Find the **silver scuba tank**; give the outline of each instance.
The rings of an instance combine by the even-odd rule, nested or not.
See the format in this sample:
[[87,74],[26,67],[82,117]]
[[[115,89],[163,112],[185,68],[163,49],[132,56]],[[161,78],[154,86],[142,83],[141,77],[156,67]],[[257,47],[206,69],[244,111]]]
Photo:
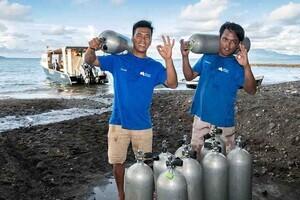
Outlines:
[[205,135],[204,138],[205,139],[204,144],[202,147],[200,155],[200,160],[202,160],[206,154],[212,150],[213,149],[213,145],[211,145],[215,142],[217,142],[218,145],[221,149],[221,153],[224,155],[226,155],[226,147],[225,143],[221,137],[222,133],[222,129],[220,129],[215,126],[214,126],[209,134]]
[[148,157],[152,157],[152,155],[150,156],[146,156],[142,151],[138,151],[137,155],[136,156],[137,162],[128,168],[125,174],[125,199],[128,200],[153,200],[153,186],[154,182],[153,177],[153,173],[150,167],[143,162],[144,158]]
[[168,169],[164,172],[160,174],[157,180],[157,200],[188,200],[187,191],[187,185],[185,177],[177,170],[176,171],[176,166],[182,166],[183,162],[180,158],[174,158],[173,156],[169,156],[167,161],[166,162]]
[[155,189],[156,187],[157,179],[159,175],[163,172],[167,170],[167,167],[166,162],[171,154],[171,153],[168,152],[167,147],[167,142],[168,141],[164,140],[162,142],[162,151],[158,156],[154,157],[153,168],[154,177]]
[[174,155],[175,155],[175,157],[183,158],[181,157],[183,157],[183,153],[184,149],[188,144],[189,146],[188,140],[187,142],[188,138],[187,140],[187,135],[183,135],[183,139],[179,141],[180,145],[181,145],[176,151]]
[[[201,34],[193,34],[188,40],[189,50],[190,48],[191,52],[198,54],[207,53],[218,53],[219,49],[219,35]],[[242,42],[245,46],[248,52],[250,49],[251,43],[249,38],[247,37],[246,36]]]
[[211,152],[213,148],[212,143],[215,142],[215,137],[210,138],[208,141],[208,139],[204,141],[204,145],[202,146],[200,154],[200,158],[199,161],[203,161],[202,160],[205,156],[206,155],[210,152]]
[[202,172],[202,168],[200,164],[196,159],[197,152],[196,151],[192,151],[191,145],[187,146],[186,146],[183,152],[183,156],[182,161],[183,161],[183,165],[176,168],[177,170],[183,174],[186,180],[187,184],[188,200],[203,200],[203,193]]
[[251,200],[252,198],[252,162],[251,155],[244,149],[243,148],[244,144],[242,142],[241,136],[239,136],[236,141],[236,146],[233,150],[229,152],[227,157],[229,166],[229,199],[232,200]]
[[126,50],[130,52],[132,52],[133,46],[132,41],[128,38],[127,37],[116,32],[111,30],[107,30],[99,34],[98,38],[102,43],[101,50],[106,53],[115,54],[120,53]]
[[228,194],[227,186],[228,176],[228,166],[226,158],[223,154],[220,153],[220,147],[215,143],[214,142],[212,152],[210,152],[204,157],[202,161],[203,173],[203,187],[204,199],[207,200],[227,200]]

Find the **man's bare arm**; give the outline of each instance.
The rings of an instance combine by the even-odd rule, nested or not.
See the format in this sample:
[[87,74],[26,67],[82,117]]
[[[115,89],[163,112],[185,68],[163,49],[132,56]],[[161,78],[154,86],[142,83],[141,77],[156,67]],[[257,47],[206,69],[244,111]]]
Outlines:
[[84,61],[88,64],[90,65],[99,66],[100,68],[100,64],[95,53],[95,51],[99,50],[101,46],[101,42],[98,38],[94,38],[90,41],[89,42],[89,47],[85,53]]
[[191,81],[192,80],[198,76],[198,73],[193,71],[190,64],[188,54],[189,56],[189,51],[187,42],[185,42],[182,38],[180,41],[180,46],[182,57],[182,62],[183,72],[184,76],[187,81]]

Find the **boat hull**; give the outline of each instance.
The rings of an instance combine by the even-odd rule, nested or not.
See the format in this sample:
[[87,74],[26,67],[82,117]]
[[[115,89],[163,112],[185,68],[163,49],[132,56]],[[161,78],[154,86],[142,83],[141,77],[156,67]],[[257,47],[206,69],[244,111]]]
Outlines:
[[48,79],[53,82],[61,84],[66,84],[70,85],[77,84],[104,84],[108,82],[107,74],[99,68],[95,66],[89,65],[84,62],[84,57],[87,47],[79,46],[65,46],[65,47],[49,50],[51,49],[47,49],[47,51],[41,55],[41,59],[40,64]]
[[72,82],[69,76],[68,75],[58,71],[50,69],[47,69],[43,67],[43,69],[47,77],[47,79],[53,82],[55,82],[61,84],[70,84],[71,86]]

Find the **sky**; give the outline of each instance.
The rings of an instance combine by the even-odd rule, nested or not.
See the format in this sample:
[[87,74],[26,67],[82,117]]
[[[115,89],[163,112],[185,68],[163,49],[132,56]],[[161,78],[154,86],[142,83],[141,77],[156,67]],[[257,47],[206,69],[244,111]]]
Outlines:
[[25,0],[0,0],[0,56],[13,57],[39,57],[46,47],[57,48],[64,46],[86,46],[89,40],[106,30],[113,30],[130,38],[133,24],[142,19],[151,21],[154,27],[153,40],[148,52],[149,57],[160,58],[155,46],[162,43],[161,36],[168,35],[176,40],[173,54],[173,58],[180,58],[179,39],[187,39],[194,33],[217,34],[220,27],[225,21],[231,21],[242,25],[251,41],[251,49],[264,49],[290,55],[300,55],[300,0]]

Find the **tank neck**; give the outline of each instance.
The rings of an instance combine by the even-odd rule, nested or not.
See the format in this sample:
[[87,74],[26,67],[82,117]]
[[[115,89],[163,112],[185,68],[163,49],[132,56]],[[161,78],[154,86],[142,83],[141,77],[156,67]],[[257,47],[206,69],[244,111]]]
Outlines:
[[137,164],[138,163],[143,163],[144,157],[144,153],[141,151],[139,149],[136,155]]

